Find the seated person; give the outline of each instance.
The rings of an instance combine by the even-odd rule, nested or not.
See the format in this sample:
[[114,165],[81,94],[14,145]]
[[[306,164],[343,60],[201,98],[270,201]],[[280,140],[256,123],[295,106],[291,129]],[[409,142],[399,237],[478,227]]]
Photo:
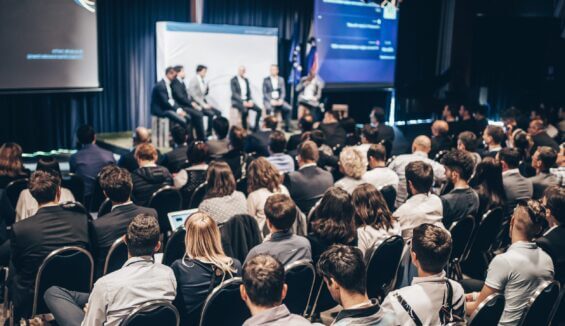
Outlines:
[[153,145],[146,143],[139,145],[136,149],[135,156],[139,166],[132,174],[133,189],[132,194],[132,198],[135,204],[143,206],[147,205],[152,194],[164,186],[173,186],[173,180],[169,171],[165,168],[156,164],[157,158],[157,151]]
[[549,228],[542,236],[536,240],[536,243],[551,256],[555,270],[555,279],[561,282],[565,281],[565,209],[565,188],[556,185],[547,187],[543,200],[545,206],[546,216]]
[[326,251],[321,256],[317,264],[317,271],[322,276],[333,299],[344,308],[337,315],[332,325],[336,326],[357,325],[395,325],[394,319],[390,313],[381,308],[377,299],[368,297],[366,289],[366,268],[361,251],[357,248],[343,245],[333,245]]
[[[364,181],[373,185],[378,189],[391,185],[396,191],[398,188],[399,178],[396,173],[386,166],[387,155],[386,148],[381,144],[372,144],[369,148],[367,152],[368,165],[369,169],[363,176]],[[394,207],[390,207],[390,209],[394,209]]]
[[39,208],[36,214],[13,225],[10,241],[11,247],[11,258],[8,285],[14,306],[14,316],[16,321],[23,317],[29,317],[31,312],[36,275],[39,267],[43,261],[52,251],[67,246],[89,247],[89,240],[87,215],[59,205],[61,193],[60,186],[60,178],[45,171],[36,171],[31,176],[29,183],[29,189],[31,194],[38,203]]
[[210,292],[222,282],[233,277],[241,275],[241,263],[237,260],[226,256],[222,248],[219,228],[210,216],[200,211],[190,216],[185,222],[186,235],[185,240],[186,251],[184,257],[175,261],[171,266],[175,275],[178,285],[177,295],[174,303],[181,315],[181,325],[198,325],[203,304]]
[[270,156],[266,159],[276,167],[281,174],[295,171],[294,159],[289,155],[285,153],[286,141],[286,137],[284,133],[278,130],[272,132],[270,136],[270,141],[269,146]]
[[[363,156],[364,158],[367,157],[367,154],[370,147],[375,144],[382,144],[385,148],[388,153],[390,153],[392,149],[392,143],[387,143],[384,141],[379,140],[379,136],[378,129],[369,125],[365,125],[362,130],[360,140],[361,144],[355,147]],[[381,126],[385,126],[384,124]]]
[[483,141],[487,148],[482,155],[484,157],[495,157],[502,148],[501,144],[505,141],[506,136],[502,127],[494,125],[489,125],[484,129],[482,137]]
[[314,120],[313,116],[310,114],[305,114],[298,122],[298,126],[301,132],[291,135],[288,141],[287,146],[287,151],[295,151],[298,147],[302,141],[301,140],[303,134],[307,132],[311,132],[313,128]]
[[506,205],[505,210],[508,215],[512,214],[512,211],[519,201],[532,198],[533,194],[533,185],[532,180],[522,176],[518,168],[521,160],[520,152],[514,148],[505,148],[499,151],[496,158],[500,163],[502,167],[502,175],[503,185],[506,197]]
[[431,141],[431,150],[429,154],[429,158],[434,159],[439,152],[451,149],[452,145],[452,141],[449,134],[449,127],[447,122],[442,120],[436,120],[432,125],[431,130],[432,134]]
[[110,212],[101,216],[93,221],[96,243],[96,256],[98,272],[101,272],[108,252],[113,243],[127,232],[127,228],[133,218],[140,214],[144,214],[157,217],[157,212],[151,208],[147,208],[135,205],[131,200],[132,180],[130,173],[126,170],[115,165],[105,166],[101,172],[99,178],[99,182],[103,191],[105,196],[111,200],[112,208]]
[[183,191],[190,193],[196,189],[200,185],[205,182],[208,166],[207,162],[209,158],[208,145],[201,141],[196,141],[189,144],[186,153],[188,158],[187,162],[188,166],[178,172],[174,177],[174,186],[177,188],[183,188]]
[[224,117],[216,117],[212,122],[213,137],[207,141],[208,149],[210,156],[215,159],[220,157],[228,152],[230,143],[228,137],[229,127],[229,121]]
[[[413,230],[412,244],[410,252],[411,260],[416,267],[419,275],[413,279],[411,285],[389,293],[383,302],[382,308],[393,311],[397,325],[407,325],[418,324],[415,320],[420,320],[420,325],[442,325],[450,321],[464,321],[465,311],[465,301],[464,290],[460,284],[447,278],[444,269],[448,262],[452,248],[452,240],[448,230],[427,223],[420,225]],[[443,306],[451,307],[451,311],[443,311]],[[452,302],[447,302],[446,297],[452,297]],[[412,314],[407,313],[407,307],[411,308]]]
[[532,180],[533,188],[533,199],[542,199],[545,189],[550,186],[559,184],[559,179],[554,175],[550,173],[550,168],[557,162],[557,152],[549,146],[539,146],[532,157],[532,167],[536,170],[536,175],[528,179]]
[[300,120],[304,115],[308,113],[313,114],[317,114],[316,109],[320,108],[320,102],[322,95],[322,91],[324,87],[324,83],[322,79],[318,76],[314,70],[310,70],[307,76],[301,78],[299,83],[296,87],[296,91],[298,94],[298,119]]
[[351,194],[355,188],[365,182],[362,178],[366,171],[366,163],[364,158],[360,152],[353,147],[345,147],[341,152],[339,156],[339,166],[340,172],[344,174],[344,177],[337,181],[336,180],[335,186],[343,189]]
[[[139,166],[135,157],[135,153],[138,146],[142,144],[150,144],[152,139],[150,131],[144,127],[137,127],[134,134],[132,138],[133,146],[131,150],[127,153],[121,156],[118,162],[118,166],[126,169],[130,172],[132,172],[139,168]],[[163,157],[157,148],[157,163],[160,164],[165,161],[165,157]],[[176,125],[173,129],[180,126],[181,130],[186,130],[182,126]]]
[[445,174],[448,181],[453,187],[451,191],[441,197],[443,208],[443,223],[447,229],[454,223],[468,216],[476,217],[479,207],[479,197],[475,190],[469,186],[468,181],[473,174],[474,162],[471,155],[465,152],[458,150],[454,150],[449,152],[442,157],[441,162],[445,168]]
[[241,298],[245,302],[251,313],[252,317],[245,321],[244,326],[264,325],[265,326],[287,325],[300,326],[311,325],[310,322],[301,316],[290,313],[289,309],[282,302],[286,296],[287,290],[284,267],[281,263],[271,256],[267,255],[258,255],[247,262],[244,266],[242,279],[243,283],[240,287]]
[[443,227],[442,219],[443,213],[443,207],[441,199],[437,195],[430,193],[434,178],[434,171],[430,165],[421,161],[417,161],[407,164],[405,171],[405,175],[408,191],[411,196],[392,214],[399,221],[402,232],[402,235],[405,240],[409,240],[412,236],[412,230],[421,224],[428,223]]
[[269,151],[270,137],[272,133],[276,131],[278,124],[276,117],[272,116],[267,116],[263,121],[261,129],[256,131],[251,134],[246,138],[245,147],[245,152],[252,154],[255,156],[262,156],[267,157],[270,155]]
[[229,133],[229,151],[223,155],[219,160],[227,163],[232,171],[233,175],[236,180],[240,179],[245,173],[248,163],[252,160],[251,156],[244,152],[244,148],[247,136],[246,130],[238,126],[231,126]]
[[346,139],[346,133],[340,124],[339,117],[339,113],[336,111],[326,111],[323,119],[318,128],[323,132],[326,138],[326,144],[332,148],[336,146],[344,146]]
[[155,217],[150,215],[140,214],[133,218],[124,237],[128,251],[128,260],[121,269],[99,278],[90,294],[72,291],[56,286],[49,288],[44,295],[45,302],[58,324],[63,326],[70,325],[96,326],[103,325],[118,325],[138,307],[150,301],[159,300],[173,301],[175,297],[177,284],[173,271],[169,267],[159,263],[155,263],[153,256],[155,252],[159,251],[161,244],[159,240],[160,232],[158,221]]
[[243,66],[238,67],[238,68],[238,74],[230,80],[231,96],[231,105],[240,112],[242,120],[242,126],[246,131],[248,128],[248,119],[249,111],[255,111],[256,115],[255,120],[255,124],[253,129],[258,130],[260,119],[263,111],[254,103],[248,78],[245,75],[247,69]]
[[285,101],[286,93],[286,84],[283,78],[279,76],[279,69],[277,65],[271,65],[270,72],[270,76],[265,78],[263,81],[263,99],[264,107],[269,115],[277,112],[277,111],[281,112],[282,117],[285,122],[285,131],[289,132],[291,119],[292,107]]
[[[467,304],[466,311],[468,315],[472,315],[480,303],[492,294],[500,292],[504,294],[505,302],[504,310],[498,325],[517,325],[522,317],[531,295],[544,282],[553,280],[554,274],[554,267],[550,256],[535,244],[532,240],[539,236],[545,223],[545,213],[540,203],[533,200],[522,202],[515,209],[510,222],[510,232],[512,244],[505,252],[494,257],[489,266],[485,282],[479,293],[471,293],[467,295]],[[466,279],[462,282],[466,285]]]
[[184,167],[187,163],[187,150],[189,142],[189,136],[186,129],[180,126],[174,126],[171,130],[170,134],[173,140],[174,145],[172,150],[164,155],[163,160],[162,160],[165,167],[172,173],[176,173]]
[[457,140],[457,149],[471,154],[474,162],[474,168],[482,161],[481,155],[477,152],[477,148],[478,144],[477,137],[473,132],[468,131],[464,131],[458,135]]
[[286,195],[280,194],[273,194],[266,201],[265,208],[266,224],[271,234],[260,245],[253,247],[247,256],[246,261],[259,254],[268,254],[274,257],[284,265],[300,260],[312,260],[310,243],[306,238],[293,234],[291,228],[297,217],[298,211],[292,199]]

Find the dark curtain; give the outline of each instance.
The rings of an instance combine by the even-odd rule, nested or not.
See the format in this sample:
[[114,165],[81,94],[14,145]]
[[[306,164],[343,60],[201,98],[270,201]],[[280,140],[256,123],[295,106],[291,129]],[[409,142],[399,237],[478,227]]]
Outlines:
[[20,143],[25,151],[48,150],[59,148],[73,148],[74,132],[79,125],[85,123],[92,124],[98,132],[110,132],[130,130],[139,125],[148,125],[150,92],[156,78],[155,65],[155,22],[160,21],[190,21],[190,0],[97,0],[97,6],[100,83],[104,90],[97,93],[73,93],[21,95],[0,95],[0,142],[13,141]]

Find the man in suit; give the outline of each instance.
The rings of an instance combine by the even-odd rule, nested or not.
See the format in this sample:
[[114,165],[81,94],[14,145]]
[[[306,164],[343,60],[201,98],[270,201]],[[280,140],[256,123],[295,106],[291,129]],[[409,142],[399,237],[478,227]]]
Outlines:
[[162,163],[171,173],[176,173],[184,167],[187,163],[187,152],[189,140],[189,136],[186,129],[179,126],[174,126],[171,130],[171,136],[173,140],[174,144],[174,148],[169,152],[165,154]]
[[107,166],[100,172],[100,184],[105,195],[112,203],[112,210],[108,213],[97,218],[93,223],[95,234],[96,243],[94,244],[96,251],[97,271],[101,273],[108,250],[115,241],[126,233],[127,227],[133,218],[140,214],[148,214],[157,217],[157,212],[151,208],[147,208],[135,205],[131,200],[132,182],[131,174],[127,170],[114,166]]
[[291,106],[285,101],[286,93],[286,89],[284,79],[279,76],[279,69],[277,65],[271,65],[270,72],[270,76],[266,77],[263,82],[263,98],[264,106],[268,115],[275,113],[280,110],[285,122],[285,131],[290,131]]
[[246,138],[244,151],[248,153],[254,153],[258,156],[267,157],[270,155],[269,150],[270,137],[273,131],[277,129],[278,124],[278,120],[273,116],[269,116],[264,119],[262,128],[260,130],[253,133]]
[[[143,127],[136,127],[135,131],[132,139],[133,147],[129,152],[121,156],[118,162],[118,166],[124,168],[130,172],[132,172],[139,168],[138,164],[135,158],[135,150],[140,144],[151,143],[151,136],[150,132],[147,128]],[[158,163],[161,164],[164,159],[162,155],[159,150],[157,150],[158,156]],[[183,127],[177,126],[183,129]]]
[[392,127],[385,124],[385,119],[386,115],[384,109],[380,107],[374,107],[370,115],[371,126],[375,127],[378,131],[378,135],[377,142],[385,141],[385,146],[389,154],[391,153],[390,149],[395,138],[394,130]]
[[67,246],[89,247],[89,240],[87,215],[58,205],[61,191],[59,178],[44,171],[37,171],[32,174],[29,183],[29,190],[38,203],[39,208],[36,214],[13,225],[10,242],[11,246],[10,277],[8,281],[11,296],[14,304],[16,321],[21,317],[30,317],[31,311],[36,274],[45,257],[55,250]]
[[339,118],[339,114],[337,111],[329,110],[324,113],[324,117],[318,128],[324,133],[326,140],[326,144],[332,148],[336,146],[344,146],[346,141],[346,132],[340,124]]
[[528,129],[528,133],[532,138],[534,145],[531,151],[535,151],[539,146],[546,146],[550,147],[556,151],[560,150],[559,149],[559,144],[552,138],[547,134],[543,120],[539,119],[535,119],[530,122]]
[[297,146],[301,143],[301,139],[305,132],[312,132],[314,121],[314,117],[309,113],[302,116],[302,117],[298,122],[298,126],[301,132],[296,134],[291,135],[288,141],[287,146],[287,151],[294,151],[299,147]]
[[503,184],[506,196],[506,212],[510,214],[519,201],[532,198],[533,194],[533,185],[531,180],[524,177],[520,174],[518,167],[520,163],[521,156],[518,150],[514,148],[503,148],[497,155],[497,160],[501,163],[502,169]]
[[84,181],[84,194],[87,199],[92,195],[94,190],[97,176],[101,169],[108,164],[114,164],[115,160],[112,153],[97,146],[96,143],[96,135],[92,126],[87,125],[83,125],[78,128],[76,135],[81,147],[81,149],[71,156],[69,161],[70,171],[81,177]]
[[243,65],[238,68],[238,74],[231,79],[231,104],[241,113],[242,119],[242,125],[244,129],[248,129],[248,118],[249,110],[255,111],[256,115],[254,128],[256,131],[259,127],[259,122],[261,117],[262,111],[253,101],[249,81],[245,76],[246,69]]
[[562,283],[565,281],[565,196],[565,188],[555,185],[546,189],[543,200],[543,203],[546,209],[546,217],[549,227],[549,229],[536,241],[539,246],[551,256],[555,267],[555,279]]
[[190,117],[175,101],[173,97],[171,86],[172,81],[176,78],[176,73],[173,67],[167,67],[165,73],[165,78],[162,79],[153,87],[151,97],[151,114],[156,116],[170,119],[173,122],[181,125],[186,128],[190,125]]
[[221,112],[217,109],[210,105],[206,98],[209,91],[209,87],[205,79],[207,72],[207,67],[202,65],[198,65],[196,69],[196,76],[191,79],[188,86],[188,94],[191,98],[192,104],[195,108],[201,111],[208,119],[208,124],[207,135],[210,136],[212,129],[212,121],[217,117],[221,116]]
[[332,187],[334,181],[331,173],[316,166],[319,157],[318,146],[312,141],[305,141],[299,146],[297,158],[299,169],[285,175],[284,183],[293,199],[304,213],[308,213],[312,205],[306,203],[319,197],[320,198],[328,188]]
[[533,199],[541,199],[546,188],[550,186],[559,184],[559,179],[554,175],[550,173],[550,169],[555,163],[557,159],[557,152],[549,146],[540,146],[536,151],[532,157],[532,166],[536,171],[536,175],[530,178],[533,184]]
[[489,125],[484,129],[482,137],[487,149],[482,155],[484,157],[490,157],[495,158],[498,152],[502,149],[501,145],[504,140],[506,136],[502,127],[494,125]]
[[184,82],[185,76],[185,72],[183,66],[175,66],[174,69],[176,73],[176,77],[172,80],[170,85],[174,101],[190,116],[192,127],[196,130],[197,140],[204,140],[205,138],[203,118],[204,117],[204,113],[198,105],[198,104],[191,99]]
[[452,146],[452,140],[449,135],[449,126],[447,122],[442,120],[437,120],[432,123],[431,130],[432,136],[431,138],[432,148],[429,154],[430,159],[434,159],[437,154],[442,151],[449,150]]

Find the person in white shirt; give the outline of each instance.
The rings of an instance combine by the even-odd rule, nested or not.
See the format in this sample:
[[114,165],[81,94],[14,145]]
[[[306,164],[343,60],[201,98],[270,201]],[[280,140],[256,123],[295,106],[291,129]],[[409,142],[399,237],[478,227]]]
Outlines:
[[366,171],[366,165],[363,157],[361,153],[357,150],[352,147],[345,147],[341,152],[339,158],[339,166],[340,170],[345,176],[336,182],[335,186],[346,190],[350,195],[356,187],[364,182],[362,178]]
[[247,118],[250,110],[256,113],[254,129],[257,130],[260,126],[260,119],[263,111],[254,103],[251,91],[249,80],[245,76],[246,70],[244,66],[240,66],[238,69],[238,74],[230,80],[231,94],[231,105],[241,113],[242,121],[242,127],[247,130],[248,126]]
[[400,223],[392,215],[380,191],[371,184],[364,183],[353,190],[352,199],[355,211],[355,221],[357,228],[358,246],[361,251],[365,255],[367,251],[379,243],[394,235],[401,235]]
[[531,294],[543,283],[554,279],[554,265],[549,255],[536,245],[533,239],[541,235],[545,221],[545,211],[540,203],[534,200],[520,203],[515,209],[510,222],[510,232],[512,244],[505,253],[497,255],[490,263],[485,281],[480,293],[471,293],[467,295],[467,314],[471,315],[482,301],[490,295],[496,293],[504,293],[505,307],[498,325],[517,325],[522,317]]
[[429,223],[443,228],[442,218],[443,216],[443,208],[441,199],[436,195],[430,193],[434,177],[434,173],[432,167],[428,164],[422,161],[410,162],[406,167],[405,172],[406,181],[408,185],[408,191],[412,196],[392,214],[398,219],[402,231],[402,235],[405,240],[412,239],[412,230],[416,227],[424,223]]
[[[413,279],[411,285],[389,293],[383,302],[382,308],[393,312],[395,316],[395,325],[444,325],[450,322],[464,322],[465,310],[465,295],[461,284],[447,278],[444,269],[449,259],[453,245],[451,237],[447,230],[430,224],[423,224],[415,228],[410,253],[412,263],[416,266],[419,275]],[[447,311],[442,311],[442,306],[448,307]],[[451,298],[450,303],[447,298]]]
[[364,181],[373,185],[378,189],[391,185],[396,190],[398,190],[399,178],[395,172],[386,166],[387,153],[385,147],[381,144],[372,144],[369,148],[367,155],[368,165],[370,170],[365,173],[362,178]]
[[285,131],[290,131],[290,125],[291,113],[292,107],[285,101],[286,93],[286,86],[283,78],[279,76],[279,67],[273,64],[270,68],[270,75],[263,80],[263,103],[268,115],[270,115],[279,111],[281,114],[285,122]]
[[431,149],[431,140],[426,136],[417,136],[412,144],[412,154],[406,154],[398,156],[389,164],[389,168],[393,170],[399,177],[399,183],[396,200],[395,207],[398,207],[405,202],[408,195],[407,190],[407,186],[405,174],[405,168],[410,162],[421,161],[427,163],[433,170],[433,174],[434,180],[438,183],[445,181],[445,170],[442,164],[428,158],[428,154]]

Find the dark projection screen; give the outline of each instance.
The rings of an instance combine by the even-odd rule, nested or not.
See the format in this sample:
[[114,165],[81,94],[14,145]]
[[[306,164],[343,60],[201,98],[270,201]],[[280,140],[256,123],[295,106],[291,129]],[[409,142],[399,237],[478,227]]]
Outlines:
[[31,90],[82,89],[95,88],[99,87],[96,18],[93,1],[89,0],[0,0],[0,90],[6,91]]

